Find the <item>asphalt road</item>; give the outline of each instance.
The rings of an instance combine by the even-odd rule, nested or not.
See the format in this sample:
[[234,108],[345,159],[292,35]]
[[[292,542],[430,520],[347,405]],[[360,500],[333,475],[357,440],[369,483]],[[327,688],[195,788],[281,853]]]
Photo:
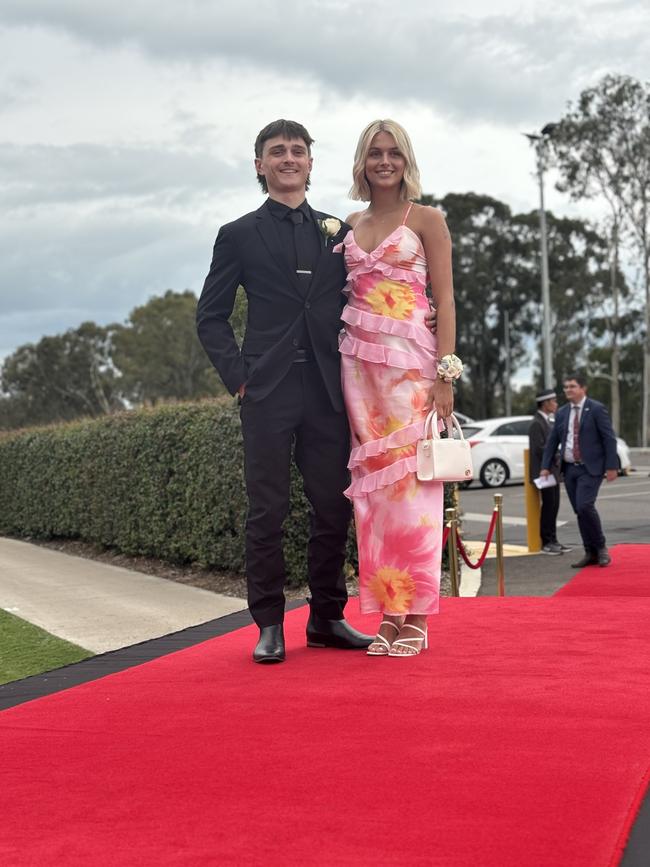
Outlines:
[[[640,466],[628,476],[622,476],[610,483],[603,481],[597,503],[608,545],[619,543],[650,543],[650,466]],[[471,487],[460,492],[460,500],[463,513],[463,530],[466,538],[476,539],[485,538],[494,503],[494,492],[503,494],[504,540],[507,544],[526,545],[525,497],[523,483],[512,483],[496,489],[483,489],[477,481]],[[562,486],[560,509],[558,517],[558,538],[566,544],[581,546],[576,520],[565,492]]]

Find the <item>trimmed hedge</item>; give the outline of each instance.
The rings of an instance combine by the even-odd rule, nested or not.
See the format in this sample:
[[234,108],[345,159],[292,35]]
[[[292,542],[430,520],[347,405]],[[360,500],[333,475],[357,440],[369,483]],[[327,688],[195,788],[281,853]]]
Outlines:
[[[66,538],[95,543],[129,554],[151,556],[175,563],[193,562],[227,572],[244,573],[244,535],[247,506],[243,476],[243,454],[238,408],[231,402],[210,402],[168,405],[48,428],[30,430],[0,437],[0,534],[39,539]],[[289,582],[296,585],[305,581],[309,509],[299,474],[293,466],[290,513],[285,524],[285,553]],[[348,561],[353,570],[358,562],[352,529],[348,545]]]
[[[243,476],[243,455],[238,409],[231,401],[165,406],[49,428],[36,429],[0,438],[0,533],[37,539],[70,538],[96,543],[129,554],[157,557],[175,563],[192,562],[234,573],[244,572],[244,531],[247,506]],[[285,553],[290,583],[301,583],[306,577],[307,505],[298,473],[294,466],[290,514],[285,525]],[[356,551],[351,544],[348,558],[356,564]]]

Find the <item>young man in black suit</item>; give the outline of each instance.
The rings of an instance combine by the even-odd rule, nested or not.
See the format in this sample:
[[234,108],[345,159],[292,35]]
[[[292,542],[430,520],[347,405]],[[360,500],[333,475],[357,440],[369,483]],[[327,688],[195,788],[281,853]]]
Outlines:
[[[261,634],[253,655],[255,662],[280,662],[286,658],[283,631],[285,567],[282,546],[282,525],[288,511],[292,445],[311,508],[307,575],[311,592],[311,610],[307,628],[307,645],[357,649],[366,648],[372,639],[352,628],[342,617],[348,595],[342,570],[351,508],[342,491],[348,486],[349,430],[341,392],[338,338],[346,273],[342,254],[332,250],[350,228],[330,215],[313,210],[305,199],[312,165],[312,139],[302,124],[280,119],[263,128],[255,143],[255,164],[258,180],[269,197],[258,210],[221,227],[217,237],[210,269],[197,308],[197,331],[205,350],[229,391],[240,396],[246,482],[249,506],[246,530],[246,560],[249,608]],[[229,322],[239,284],[245,288],[248,301],[247,328],[240,351]]]
[[[529,479],[532,484],[540,475],[544,449],[553,425],[554,417],[558,407],[556,393],[551,390],[546,390],[536,396],[537,410],[529,427]],[[551,474],[555,480],[555,485],[540,489],[541,500],[540,533],[542,544],[542,553],[552,555],[560,555],[572,549],[558,542],[556,524],[560,501],[560,473],[559,460],[556,456],[551,468]]]
[[609,415],[604,405],[587,397],[587,381],[581,374],[571,374],[565,378],[563,386],[568,402],[559,411],[545,447],[540,476],[550,474],[555,454],[559,445],[562,470],[566,489],[572,506],[577,515],[579,528],[585,551],[584,557],[572,565],[577,568],[592,565],[607,566],[611,562],[601,524],[595,504],[604,475],[609,483],[618,477],[617,443]]

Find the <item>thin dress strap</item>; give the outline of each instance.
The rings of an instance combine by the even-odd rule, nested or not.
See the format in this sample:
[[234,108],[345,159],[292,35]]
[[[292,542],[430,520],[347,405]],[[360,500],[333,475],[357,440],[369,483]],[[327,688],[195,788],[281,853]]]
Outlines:
[[402,225],[405,225],[412,207],[413,203],[411,202],[410,202],[404,216],[403,220]]

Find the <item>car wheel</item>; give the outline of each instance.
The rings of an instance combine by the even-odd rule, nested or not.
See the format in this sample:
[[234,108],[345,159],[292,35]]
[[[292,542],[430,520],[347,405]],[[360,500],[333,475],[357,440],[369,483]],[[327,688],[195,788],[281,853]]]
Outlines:
[[506,465],[499,459],[489,459],[483,466],[480,471],[480,481],[483,487],[488,488],[502,487],[508,479],[508,470]]

